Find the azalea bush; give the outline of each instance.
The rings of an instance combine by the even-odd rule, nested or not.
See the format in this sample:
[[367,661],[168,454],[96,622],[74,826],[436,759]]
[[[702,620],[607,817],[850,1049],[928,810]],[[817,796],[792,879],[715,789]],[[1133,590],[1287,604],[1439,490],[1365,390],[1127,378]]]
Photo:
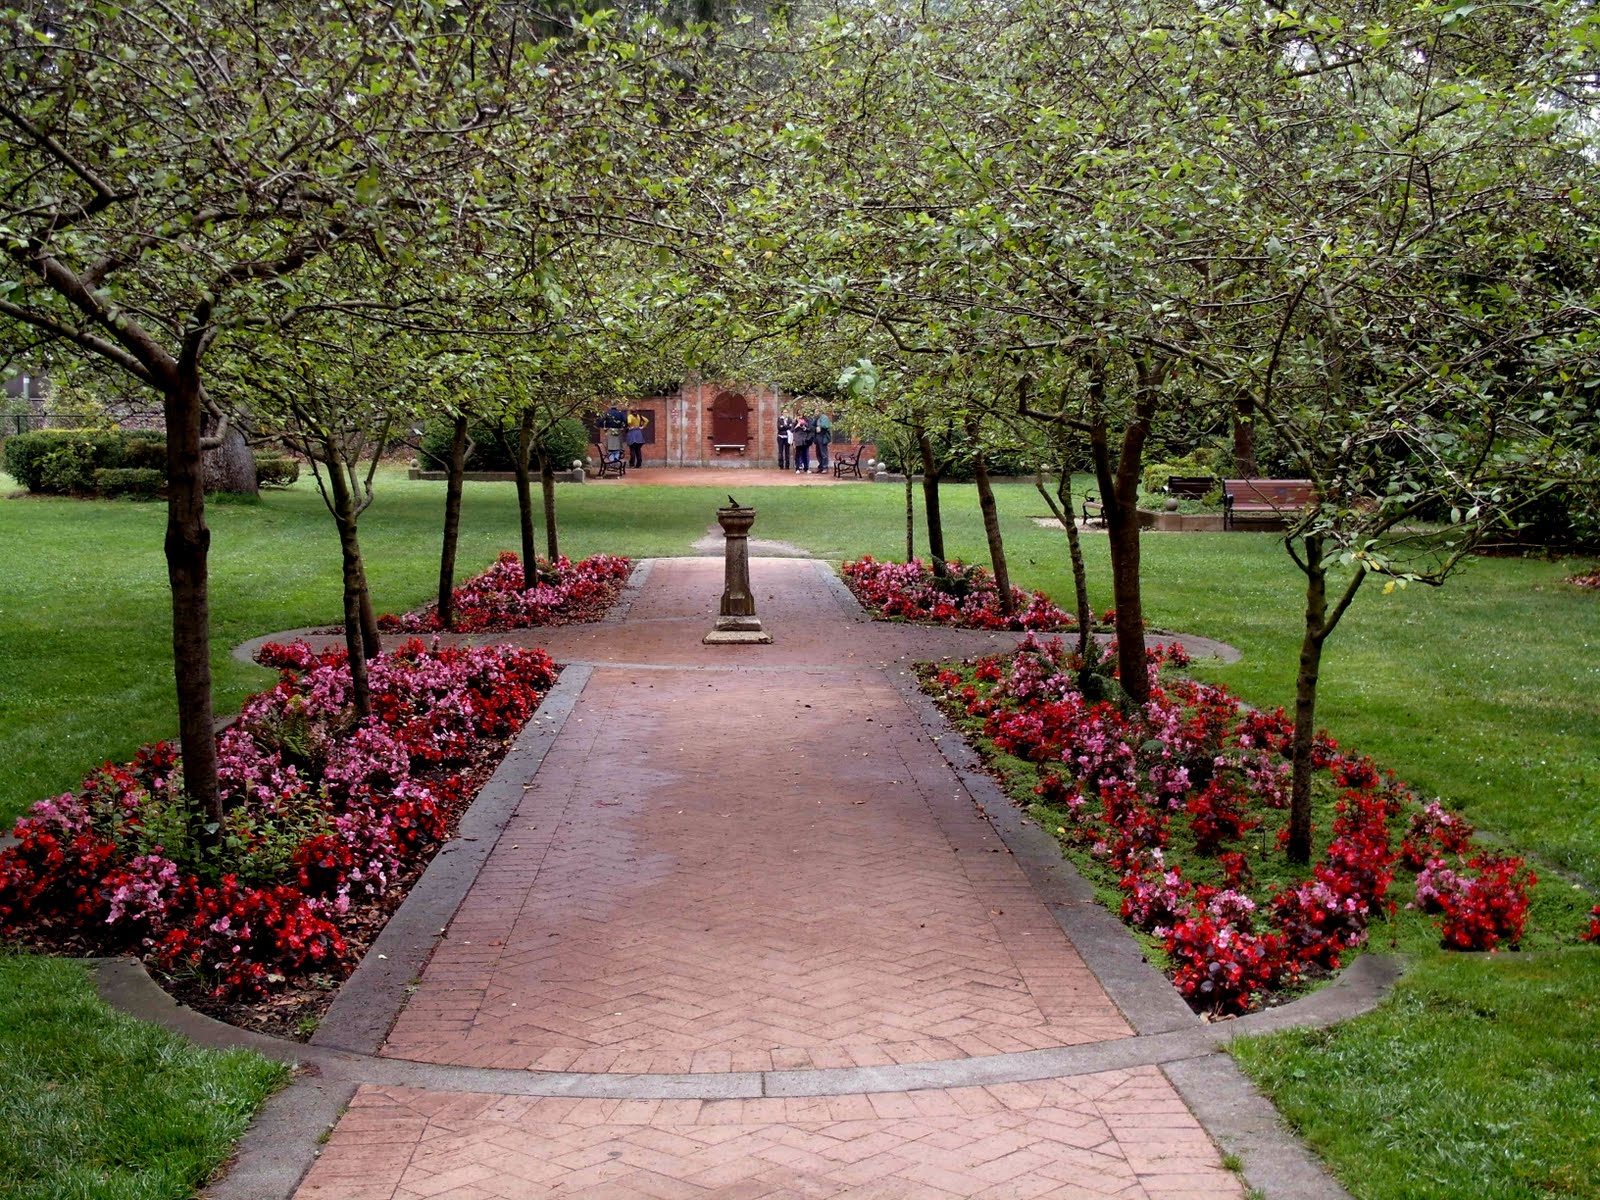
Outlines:
[[[573,563],[564,555],[553,561],[537,559],[531,588],[527,584],[522,563],[515,553],[503,552],[490,568],[453,590],[453,630],[459,632],[498,631],[600,620],[615,600],[631,570],[631,561],[624,557],[600,554]],[[389,631],[440,632],[436,605],[431,605],[404,615],[385,614],[378,619],[381,628]]]
[[1334,970],[1367,940],[1370,922],[1395,912],[1396,870],[1417,871],[1414,906],[1439,916],[1442,946],[1480,950],[1519,944],[1535,879],[1520,859],[1471,852],[1471,826],[1436,803],[1423,805],[1404,784],[1363,756],[1348,754],[1323,733],[1315,737],[1314,760],[1331,825],[1318,839],[1320,853],[1308,871],[1295,876],[1276,854],[1270,860],[1276,879],[1257,881],[1251,862],[1268,863],[1268,840],[1281,849],[1289,804],[1291,725],[1283,712],[1249,711],[1224,688],[1177,676],[1170,669],[1188,663],[1180,646],[1152,646],[1146,655],[1152,694],[1144,706],[1087,697],[1078,686],[1084,664],[1057,639],[1028,634],[1013,652],[929,673],[926,686],[996,750],[1035,766],[1035,798],[1054,818],[1057,837],[1103,865],[1122,893],[1121,916],[1164,947],[1175,984],[1196,1009],[1217,1014],[1240,1014],[1312,972]]
[[553,662],[540,650],[430,646],[414,639],[368,664],[373,716],[357,718],[344,649],[316,651],[304,643],[263,646],[257,660],[280,671],[277,685],[247,700],[238,720],[218,737],[219,775],[228,815],[220,828],[199,827],[183,795],[182,762],[170,742],[144,747],[128,765],[107,765],[87,775],[80,790],[40,802],[15,826],[16,844],[0,852],[0,932],[86,953],[139,954],[160,971],[198,978],[215,1000],[251,999],[289,981],[320,973],[338,977],[352,965],[349,925],[370,912],[446,835],[451,818],[470,797],[469,774],[488,748],[504,744],[529,718],[557,676]]
[[864,606],[885,618],[935,622],[954,626],[994,630],[1062,630],[1072,628],[1076,620],[1041,593],[1012,588],[1013,616],[1001,613],[999,591],[989,570],[949,559],[943,577],[918,558],[906,563],[884,562],[866,556],[841,566],[845,583]]

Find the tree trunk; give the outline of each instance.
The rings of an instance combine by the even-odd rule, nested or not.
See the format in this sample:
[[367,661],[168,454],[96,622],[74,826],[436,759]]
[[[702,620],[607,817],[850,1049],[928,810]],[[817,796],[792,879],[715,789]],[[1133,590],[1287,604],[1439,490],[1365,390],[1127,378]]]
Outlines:
[[466,412],[456,414],[446,468],[447,483],[443,535],[436,607],[438,620],[444,630],[453,630],[453,583],[456,565],[467,450],[469,421]]
[[369,661],[377,656],[381,651],[381,632],[378,625],[362,560],[359,584],[359,615],[361,624],[363,648],[365,657]]
[[912,464],[912,452],[915,444],[912,436],[908,431],[902,450],[902,469],[904,473],[905,511],[905,561],[909,563],[915,558],[914,535],[914,488]]
[[365,588],[364,573],[358,539],[358,512],[348,466],[338,448],[330,442],[324,442],[333,512],[339,536],[343,567],[343,610],[345,638],[351,678],[352,700],[358,716],[364,719],[371,715],[368,675],[361,616],[361,598]]
[[522,562],[524,571],[524,589],[531,590],[536,584],[536,554],[531,487],[531,456],[534,428],[534,413],[530,407],[521,414],[515,460]]
[[[213,715],[209,638],[208,559],[210,536],[204,513],[204,491],[200,474],[202,395],[197,368],[182,363],[172,386],[163,396],[167,440],[168,512],[165,547],[172,601],[173,654],[184,787],[197,817],[219,827],[224,815],[218,780],[218,760]],[[208,833],[201,842],[215,843],[214,835]]]
[[1009,617],[1015,615],[1016,606],[1010,582],[995,498],[984,454],[979,446],[977,421],[973,419],[967,424],[967,433],[975,448],[974,464],[975,482],[1002,615]]
[[1292,779],[1287,857],[1292,863],[1305,864],[1310,862],[1312,835],[1311,809],[1312,759],[1316,700],[1323,646],[1329,631],[1326,623],[1327,611],[1326,572],[1321,561],[1321,538],[1312,536],[1305,539],[1303,570],[1307,578],[1306,605],[1303,636],[1297,678],[1292,753]]
[[[225,492],[258,495],[259,489],[253,453],[243,434],[234,424],[230,423],[223,437],[218,444],[203,450],[201,473],[204,487],[207,492]],[[208,415],[202,423],[203,437],[214,437],[218,422]]]
[[549,453],[545,452],[540,455],[540,476],[546,536],[547,558],[552,564],[559,555],[556,500],[556,487],[554,473],[555,466]]
[[1103,412],[1104,380],[1097,380],[1090,385],[1098,412],[1091,431],[1091,448],[1106,515],[1116,618],[1119,678],[1123,689],[1132,700],[1143,705],[1149,698],[1150,687],[1146,662],[1140,567],[1141,552],[1137,494],[1144,445],[1153,419],[1164,369],[1140,362],[1133,412],[1125,429],[1117,460],[1113,468]]
[[943,536],[941,499],[939,486],[944,469],[938,464],[931,440],[925,429],[919,424],[914,427],[922,465],[922,487],[930,558],[934,575],[945,576],[947,558]]
[[[1063,449],[1056,499],[1055,514],[1062,522],[1067,538],[1075,592],[1076,616],[1078,625],[1077,654],[1087,662],[1094,618],[1088,592],[1086,569],[1082,553],[1080,536],[1073,514],[1073,500],[1071,472]],[[1041,478],[1035,482],[1048,503],[1050,498],[1044,491]]]
[[905,480],[905,517],[906,561],[910,562],[915,558],[914,539],[914,486],[908,469]]
[[1253,398],[1241,394],[1235,401],[1232,426],[1234,469],[1238,478],[1255,478],[1260,476],[1256,453],[1254,416],[1255,406]]

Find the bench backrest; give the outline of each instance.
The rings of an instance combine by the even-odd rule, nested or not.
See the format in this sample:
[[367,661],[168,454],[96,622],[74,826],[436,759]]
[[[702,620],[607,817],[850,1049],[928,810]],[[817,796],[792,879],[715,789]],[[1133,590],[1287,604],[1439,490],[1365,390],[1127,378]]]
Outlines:
[[1308,479],[1226,479],[1223,484],[1225,494],[1236,508],[1240,504],[1287,509],[1299,508],[1314,502],[1316,494],[1313,483]]
[[1220,482],[1214,477],[1195,477],[1173,476],[1167,480],[1166,490],[1170,496],[1198,499],[1202,498],[1213,490]]

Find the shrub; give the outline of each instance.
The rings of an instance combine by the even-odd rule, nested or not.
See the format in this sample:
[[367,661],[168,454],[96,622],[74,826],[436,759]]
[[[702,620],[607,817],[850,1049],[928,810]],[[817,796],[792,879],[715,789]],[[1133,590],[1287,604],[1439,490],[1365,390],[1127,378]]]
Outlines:
[[[487,471],[510,471],[514,469],[515,430],[502,431],[485,422],[470,422],[468,432],[470,444],[466,466],[468,470]],[[432,470],[447,470],[454,423],[451,419],[440,417],[429,420],[425,425],[419,443],[422,467]]]
[[165,475],[163,471],[150,468],[100,468],[93,473],[93,490],[101,495],[108,496],[126,495],[141,499],[153,499],[159,496],[165,487]]
[[[515,423],[510,421],[504,430],[485,422],[472,422],[468,428],[472,445],[466,466],[471,471],[514,472],[517,435]],[[555,423],[531,448],[535,468],[542,455],[548,455],[557,470],[565,469],[574,461],[585,457],[589,444],[589,436],[584,424],[575,418],[565,418]],[[437,418],[426,423],[419,445],[423,467],[434,470],[446,470],[453,430],[453,421]]]
[[1149,464],[1144,470],[1141,481],[1144,492],[1152,495],[1161,492],[1173,476],[1197,477],[1218,475],[1225,464],[1220,450],[1208,447],[1201,447],[1177,459]]
[[287,488],[298,480],[300,471],[299,461],[287,455],[264,453],[258,453],[254,456],[258,484],[262,487]]
[[163,432],[152,430],[131,430],[123,433],[124,442],[122,466],[130,468],[150,468],[165,474],[166,466],[167,441]]
[[550,456],[557,471],[566,468],[573,462],[585,458],[589,444],[588,433],[583,423],[575,418],[566,418],[555,425],[547,434],[537,449],[539,453]]
[[95,469],[122,465],[125,440],[122,434],[93,431],[48,429],[16,435],[5,441],[5,470],[31,492],[48,494],[66,494],[93,490]]
[[155,496],[164,488],[166,471],[166,439],[159,431],[122,431],[46,429],[18,435],[5,441],[4,459],[7,471],[30,491],[43,494],[86,494]]

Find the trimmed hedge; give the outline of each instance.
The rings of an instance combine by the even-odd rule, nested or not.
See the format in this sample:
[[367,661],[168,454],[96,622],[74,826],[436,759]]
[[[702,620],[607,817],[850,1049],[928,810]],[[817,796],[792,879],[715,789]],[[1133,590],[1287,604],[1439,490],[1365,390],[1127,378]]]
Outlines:
[[123,433],[125,444],[122,466],[128,468],[144,468],[156,470],[165,475],[167,464],[167,442],[164,432],[149,430],[136,430]]
[[[517,432],[513,424],[508,432],[498,433],[490,424],[474,422],[469,427],[469,435],[474,445],[465,467],[470,471],[515,471],[514,456]],[[535,464],[541,454],[549,453],[557,470],[565,469],[575,460],[584,458],[589,445],[588,433],[583,423],[575,418],[567,418],[558,422],[533,449]],[[435,470],[447,470],[454,422],[441,418],[436,418],[426,423],[419,445],[423,466]]]
[[95,470],[123,466],[127,437],[117,432],[48,429],[19,434],[7,439],[4,444],[4,458],[7,472],[31,492],[63,494],[93,491]]
[[120,431],[45,429],[19,434],[3,441],[4,469],[32,493],[65,495],[90,494],[155,496],[165,488],[167,442],[163,432],[147,430]]
[[264,453],[257,453],[254,457],[258,486],[284,488],[291,486],[299,478],[300,466],[299,461],[289,456]]
[[95,491],[104,496],[128,496],[139,499],[155,499],[161,495],[165,487],[165,472],[156,469],[143,467],[126,468],[102,468],[95,471],[93,478]]
[[[1160,493],[1173,476],[1194,477],[1211,476],[1220,478],[1232,469],[1226,456],[1217,448],[1201,447],[1180,458],[1148,464],[1143,471],[1141,482],[1145,493],[1152,496]],[[1215,502],[1221,504],[1220,487],[1216,491]]]

